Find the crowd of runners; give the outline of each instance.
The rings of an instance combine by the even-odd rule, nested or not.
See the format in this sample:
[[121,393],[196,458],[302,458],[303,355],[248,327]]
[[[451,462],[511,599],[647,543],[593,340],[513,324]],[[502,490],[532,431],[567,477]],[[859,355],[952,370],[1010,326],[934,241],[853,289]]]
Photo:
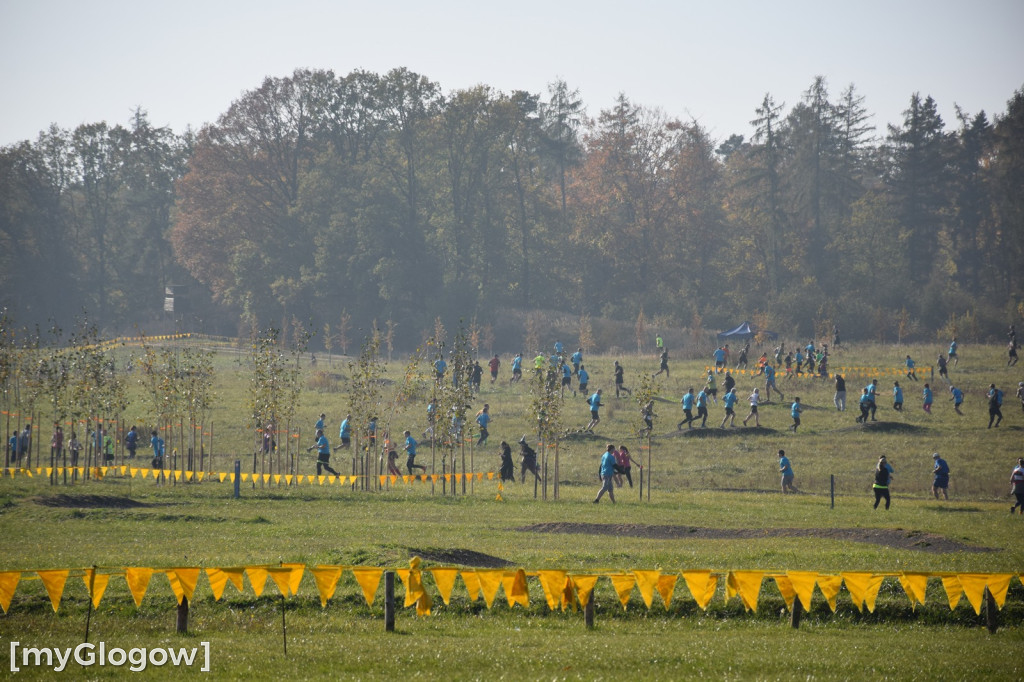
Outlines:
[[[749,340],[734,356],[727,344],[714,349],[708,359],[712,361],[699,386],[686,387],[680,400],[682,418],[675,424],[677,431],[709,428],[734,429],[740,397],[735,371],[750,372],[757,384],[743,400],[748,406],[741,426],[761,427],[760,407],[776,398],[789,408],[789,431],[799,432],[804,406],[800,396],[794,394],[788,402],[780,386],[807,377],[833,384],[833,408],[841,413],[847,410],[847,377],[830,371],[830,346],[809,341],[805,346],[787,350],[783,343],[761,354],[751,368]],[[950,377],[950,368],[959,366],[959,342],[953,337],[946,351],[936,356],[937,381],[926,381],[918,375],[917,363],[909,353],[903,362],[903,379],[884,389],[875,378],[855,392],[858,411],[854,421],[861,424],[878,421],[877,412],[885,394],[891,395],[892,411],[902,412],[920,384],[919,400],[922,411],[930,415],[938,393],[947,394],[954,413],[963,417],[964,393]],[[563,398],[568,394],[584,398],[590,418],[579,431],[592,434],[601,421],[601,409],[607,399],[604,387],[592,390],[582,347],[569,354],[561,342],[556,341],[550,353],[539,352],[531,361],[534,374],[544,376]],[[632,485],[631,467],[635,462],[626,446],[609,443],[601,458],[600,475],[603,485],[595,503],[607,492],[614,502],[613,486]],[[407,430],[394,442],[385,434],[381,457],[386,457],[388,474],[404,475],[398,464],[399,450],[405,454],[405,474],[413,475],[427,469],[415,461],[420,442]],[[454,408],[445,428],[440,428],[437,402],[430,401],[426,408],[427,427],[419,438],[429,443],[432,439],[460,441],[467,417],[465,409]],[[479,392],[484,370],[479,361],[470,362],[462,378],[451,371],[443,356],[438,356],[432,366],[435,382],[466,380],[472,392]],[[523,381],[525,358],[520,352],[510,360],[507,380],[500,377],[503,362],[496,353],[487,363],[491,385],[506,380],[513,385]],[[540,479],[536,452],[525,435],[518,439],[520,482],[525,482],[527,475]],[[998,428],[1003,420],[1002,407],[1006,393],[993,382],[986,392],[990,428]],[[888,486],[895,471],[883,456],[875,470],[876,507],[882,499],[889,508]],[[309,448],[318,450],[317,472],[329,469],[330,446],[324,434],[323,415],[317,425],[317,441]],[[511,446],[504,439],[499,446],[499,476],[502,481],[516,480]],[[933,494],[946,498],[950,468],[936,452]],[[478,432],[476,447],[487,445],[491,424],[490,405],[486,402],[474,417]],[[616,399],[633,395],[625,383],[625,367],[616,359],[610,369]],[[783,492],[795,492],[793,466],[783,451],[778,451]],[[642,420],[641,437],[654,434],[654,400],[648,400],[639,408]],[[660,367],[650,378],[671,377],[668,352],[660,335],[656,341]],[[340,449],[351,447],[351,414],[342,421],[339,433]],[[1017,336],[1011,325],[1008,343],[1008,366],[1016,364]],[[366,429],[370,448],[376,447],[376,417]],[[1018,384],[1015,395],[1024,411],[1024,380]],[[1024,495],[1024,473],[1020,473],[1021,483],[1013,487]],[[710,412],[721,404],[721,420]],[[833,336],[833,348],[839,341],[837,330]],[[1018,506],[1024,514],[1024,500]]]

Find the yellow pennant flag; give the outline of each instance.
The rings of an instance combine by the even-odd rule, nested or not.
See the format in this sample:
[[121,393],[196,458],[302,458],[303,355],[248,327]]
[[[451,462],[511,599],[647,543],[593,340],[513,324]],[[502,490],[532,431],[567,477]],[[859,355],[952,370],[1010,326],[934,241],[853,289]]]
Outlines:
[[[904,572],[899,575],[899,581],[910,601],[913,609],[919,603],[924,605],[925,601],[928,573]],[[969,592],[967,597],[970,598]]]
[[[339,477],[332,475],[327,475],[327,482],[329,485],[333,485],[337,483]],[[341,484],[344,484],[345,480],[345,476],[340,476]]]
[[495,598],[498,590],[501,586],[504,571],[500,570],[477,570],[475,573],[479,580],[486,607],[490,609]]
[[[335,593],[337,584],[342,572],[342,568],[337,566],[318,566],[310,570],[315,580],[316,585],[320,598],[322,607],[326,607],[326,603]],[[371,606],[373,594],[371,593],[369,603]],[[377,589],[374,585],[374,591]]]
[[138,567],[126,567],[125,572],[125,578],[129,589],[137,607],[140,606],[149,584],[151,577],[154,572],[152,568]]
[[53,467],[47,467],[45,468],[46,474],[46,476],[49,477],[53,474]]
[[461,571],[460,574],[467,591],[470,600],[475,601],[479,598],[481,591],[481,584],[479,579],[474,571]]
[[316,478],[317,482],[322,486],[326,480],[326,476],[324,475],[318,475]]
[[268,567],[267,570],[269,575],[278,589],[281,595],[287,597],[290,591],[289,586],[289,580],[291,573],[291,569],[281,566],[276,567]]
[[99,574],[95,572],[95,569],[89,568],[82,577],[85,584],[86,588],[90,595],[94,609],[98,609],[101,600],[109,581],[110,574]]
[[0,606],[5,614],[8,612],[12,599],[21,576],[21,571],[6,571],[0,573]]
[[[250,474],[248,472],[246,473],[242,473],[240,474],[240,478],[242,482],[248,482]],[[254,473],[253,475],[253,479],[255,483],[255,480],[256,474]]]
[[957,576],[953,575],[942,576],[942,581],[943,587],[946,593],[948,602],[951,610],[955,609],[963,595],[963,589]]
[[393,474],[389,476],[389,478],[391,485],[395,485],[396,484],[399,477],[398,475],[393,475]]
[[841,588],[843,579],[841,575],[835,575],[819,574],[817,581],[819,588],[826,599],[832,612],[836,612],[836,606],[837,596]]
[[1013,578],[1013,574],[990,574],[987,582],[987,586],[995,601],[998,608],[1001,610],[1005,602],[1006,596],[1010,582]]
[[224,589],[228,581],[228,576],[226,572],[219,568],[209,568],[205,568],[212,593],[216,601],[220,601]]
[[289,570],[289,573],[287,581],[288,588],[292,595],[296,595],[301,583],[305,568],[305,564],[299,563],[293,563],[285,562],[281,566]]
[[194,471],[186,471],[184,476],[186,481],[189,482],[193,480]]
[[381,568],[355,567],[351,569],[356,580],[360,586],[368,606],[372,607],[383,571]]
[[567,575],[561,593],[561,606],[563,613],[567,608],[571,607],[574,613],[577,609],[577,600],[573,580]]
[[413,477],[414,476],[408,475],[402,475],[403,482],[407,484],[411,482],[410,481]]
[[756,613],[759,594],[764,574],[763,572],[755,571],[730,571],[727,580],[727,588],[735,591],[739,596],[744,605],[745,609]]
[[635,578],[637,587],[640,592],[646,607],[650,610],[653,600],[654,592],[661,574],[659,570],[634,570],[633,575]]
[[290,486],[295,476],[290,474],[288,474],[284,476],[284,477],[286,484]]
[[201,568],[178,568],[165,571],[177,600],[180,605],[183,597],[191,601],[193,593],[199,577]]
[[612,574],[608,576],[618,596],[620,603],[625,610],[630,599],[631,593],[636,580],[632,574]]
[[700,608],[706,611],[709,604],[717,588],[717,576],[713,575],[709,570],[694,570],[692,571],[684,571],[682,574],[688,589]]
[[219,476],[219,480],[220,482],[224,482],[228,476],[228,472],[221,472],[217,475]]
[[984,592],[988,578],[988,574],[958,574],[957,578],[964,593],[977,615],[980,615],[982,605],[984,597]]
[[246,567],[245,572],[253,589],[254,593],[257,597],[261,596],[265,586],[266,580],[269,574],[265,567]]
[[796,597],[796,593],[791,580],[787,575],[775,575],[773,578],[780,593],[784,600],[787,610],[792,611]]
[[809,612],[811,608],[813,593],[816,581],[818,577],[818,573],[810,571],[787,571],[787,576],[797,597],[799,598],[804,610]]
[[175,470],[174,473],[174,478],[176,481],[180,481],[182,476],[182,472],[179,470]]
[[381,487],[383,487],[387,484],[388,475],[379,475],[379,482]]
[[488,480],[493,480],[495,475],[495,472],[488,472],[487,475]]
[[566,571],[558,570],[542,570],[537,572],[539,580],[544,592],[549,609],[553,611],[557,608],[562,605],[562,598],[567,575]]
[[[149,478],[148,477],[151,471],[150,469],[140,469],[139,472],[140,472],[143,479]],[[154,473],[154,478],[156,477]]]
[[874,605],[880,587],[884,578],[869,572],[841,572],[844,582],[850,594],[852,601],[859,611],[863,612],[863,608],[866,602],[870,612],[874,612]]
[[582,608],[586,608],[592,597],[593,591],[599,576],[595,575],[570,575],[569,577],[576,592],[578,602]]
[[57,612],[69,571],[65,569],[59,570],[37,571],[37,574],[42,581],[50,599],[53,610]]
[[422,576],[419,567],[421,561],[419,557],[412,557],[410,561],[410,569],[400,569],[396,571],[406,588],[405,607],[416,605],[418,615],[429,615],[431,602],[422,585]]
[[525,574],[524,570],[520,568],[515,571],[507,571],[503,577],[502,582],[508,604],[511,607],[518,604],[525,608],[529,608],[529,600]]
[[431,615],[432,600],[428,593],[423,591],[416,603],[417,616],[427,616]]
[[279,486],[282,478],[282,475],[278,474],[274,474],[273,477],[274,483]]
[[679,577],[678,574],[663,574],[659,576],[656,586],[657,591],[661,597],[666,611],[669,607],[674,593],[675,586]]
[[457,577],[459,572],[457,568],[434,568],[430,570],[440,594],[445,605],[450,604],[450,597]]
[[269,483],[271,476],[270,474],[264,473],[261,477],[264,484]]
[[196,475],[197,481],[201,482],[203,481],[206,473],[201,471],[196,473]]

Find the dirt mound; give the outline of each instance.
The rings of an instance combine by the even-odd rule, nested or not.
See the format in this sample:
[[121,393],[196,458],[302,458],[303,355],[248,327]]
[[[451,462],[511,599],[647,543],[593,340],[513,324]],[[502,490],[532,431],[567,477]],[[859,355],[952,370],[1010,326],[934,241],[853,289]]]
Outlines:
[[896,549],[943,553],[963,551],[976,552],[1000,551],[990,548],[972,546],[938,535],[913,530],[868,528],[805,528],[726,529],[679,526],[657,526],[637,524],[600,524],[557,522],[538,524],[517,528],[520,532],[610,535],[652,539],[681,540],[685,539],[716,540],[752,539],[778,537],[807,537],[878,544]]
[[922,433],[928,430],[926,427],[921,427],[916,425],[897,422],[881,421],[873,422],[869,421],[861,424],[855,424],[850,426],[835,430],[835,432],[844,433],[865,431],[881,433],[900,433],[915,434]]
[[658,436],[662,438],[725,438],[737,436],[766,436],[779,434],[776,430],[764,427],[744,427],[739,425],[735,428],[728,427],[722,429],[716,424],[705,428],[696,427],[692,429],[683,429]]
[[409,548],[409,557],[417,556],[426,561],[478,568],[487,568],[496,569],[514,566],[513,562],[472,550],[455,548],[449,549],[427,548],[423,549]]
[[34,503],[44,506],[63,508],[115,508],[119,509],[149,507],[152,505],[124,497],[85,494],[77,495],[60,494],[54,496],[33,498]]

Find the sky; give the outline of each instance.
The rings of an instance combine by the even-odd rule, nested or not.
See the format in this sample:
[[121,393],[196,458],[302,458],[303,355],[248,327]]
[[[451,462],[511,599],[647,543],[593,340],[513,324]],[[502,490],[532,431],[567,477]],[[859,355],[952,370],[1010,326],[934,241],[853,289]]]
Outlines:
[[257,88],[266,76],[285,77],[298,68],[329,69],[341,76],[357,69],[380,73],[402,66],[429,78],[448,92],[483,84],[505,93],[520,89],[546,97],[548,85],[559,79],[578,91],[590,117],[612,107],[620,93],[634,104],[702,125],[718,141],[735,133],[750,138],[755,111],[767,93],[788,112],[819,75],[825,77],[833,102],[852,83],[880,136],[889,124],[900,124],[913,92],[934,98],[948,130],[957,128],[955,105],[972,116],[983,109],[992,119],[1024,83],[1024,0],[860,0],[856,2],[715,0],[545,1],[498,2],[449,0],[333,0],[175,0],[0,0],[0,147],[35,138],[52,124],[70,130],[83,123],[127,124],[138,106],[148,113],[150,123],[179,132],[213,122],[246,91]]

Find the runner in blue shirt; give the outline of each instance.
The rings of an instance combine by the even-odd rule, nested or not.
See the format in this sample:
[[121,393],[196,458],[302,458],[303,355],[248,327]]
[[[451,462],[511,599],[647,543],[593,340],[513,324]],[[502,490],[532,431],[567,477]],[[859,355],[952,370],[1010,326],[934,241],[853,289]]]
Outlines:
[[435,376],[437,382],[440,383],[444,376],[447,366],[447,364],[443,357],[438,357],[438,359],[434,362]]
[[318,419],[315,424],[314,429],[317,430],[321,430],[325,429],[325,420],[326,416],[325,413],[321,413]]
[[923,388],[922,394],[923,400],[923,408],[926,413],[931,414],[931,407],[933,403],[933,393],[928,383],[926,383]]
[[325,435],[323,429],[318,429],[316,433],[317,438],[315,443],[307,449],[307,452],[317,449],[318,455],[316,464],[317,470],[317,476],[322,475],[322,470],[326,470],[333,475],[337,476],[341,475],[331,467],[329,463],[331,453],[328,439]]
[[719,428],[725,429],[726,421],[730,421],[730,427],[735,429],[735,412],[734,408],[737,401],[735,386],[725,393],[723,400],[725,411],[725,415]]
[[153,430],[151,433],[151,444],[154,455],[152,464],[153,468],[162,468],[163,464],[164,449],[165,445],[163,439],[159,437],[157,431]]
[[578,348],[576,352],[572,354],[571,358],[571,362],[573,367],[573,374],[574,376],[578,374],[583,357],[582,348]]
[[404,431],[405,441],[404,449],[407,454],[407,461],[406,463],[408,474],[413,475],[413,469],[419,469],[425,472],[427,470],[425,466],[415,464],[415,460],[417,443],[412,437],[409,430]]
[[724,370],[726,356],[725,351],[723,347],[719,347],[713,352],[713,356],[715,361],[715,373],[718,373]]
[[339,437],[341,441],[341,448],[348,448],[351,444],[351,427],[350,423],[351,419],[351,415],[347,414],[343,421],[341,422],[339,432]]
[[893,409],[897,411],[902,411],[903,404],[904,400],[903,391],[898,381],[894,381],[893,394]]
[[963,412],[959,409],[962,404],[964,397],[962,391],[958,388],[954,386],[950,386],[951,400],[954,400],[954,408],[957,414],[963,416]]
[[695,401],[697,407],[698,413],[696,418],[702,418],[701,428],[706,428],[706,424],[708,415],[707,402],[707,395],[703,389],[697,393]]
[[599,409],[603,404],[601,400],[602,389],[598,389],[588,400],[588,404],[590,405],[591,416],[591,420],[585,430],[591,432],[594,427],[600,422],[599,413]]
[[795,434],[801,422],[800,416],[802,412],[802,407],[800,401],[801,400],[799,396],[795,396],[794,401],[791,406],[791,416],[793,420],[793,423],[790,428]]
[[589,379],[589,373],[585,370],[585,366],[581,364],[577,374],[579,383],[578,390],[580,395],[585,396],[588,389]]
[[477,414],[476,419],[477,422],[480,427],[480,436],[476,444],[478,447],[484,444],[487,440],[489,434],[488,431],[488,426],[491,419],[489,412],[489,405],[485,403],[481,411]]
[[512,370],[512,377],[509,384],[511,384],[521,380],[522,376],[522,365],[523,359],[521,353],[517,353],[513,359],[511,364]]
[[933,482],[932,491],[935,499],[939,499],[940,493],[944,499],[948,500],[948,490],[950,469],[945,460],[937,452],[933,454],[934,465],[933,472]]
[[779,396],[781,401],[785,399],[785,398],[782,392],[777,388],[776,381],[776,373],[774,368],[769,364],[764,364],[764,372],[766,379],[765,388],[766,386],[766,401],[771,399],[772,388]]
[[951,342],[948,351],[948,361],[953,363],[954,365],[958,365],[958,348],[957,339],[954,337]]
[[681,429],[683,424],[687,424],[689,429],[693,429],[692,423],[694,419],[692,412],[695,399],[694,390],[691,386],[682,397],[681,402],[684,413],[684,419],[677,424],[677,429]]
[[597,504],[605,493],[608,493],[609,497],[613,504],[615,503],[614,494],[614,478],[615,470],[614,444],[608,444],[605,452],[603,453],[599,469],[599,476],[602,481],[602,487],[597,496],[593,502]]
[[908,356],[907,354],[905,363],[907,369],[906,376],[911,379],[917,381],[918,379],[916,376],[916,365],[914,361],[909,354]]
[[556,341],[554,345],[554,351],[557,356],[561,356],[564,351],[564,346],[560,341]]
[[793,484],[794,478],[794,473],[790,461],[786,456],[784,450],[778,450],[779,468],[781,475],[782,493],[786,494],[787,492],[794,493],[798,492]]

